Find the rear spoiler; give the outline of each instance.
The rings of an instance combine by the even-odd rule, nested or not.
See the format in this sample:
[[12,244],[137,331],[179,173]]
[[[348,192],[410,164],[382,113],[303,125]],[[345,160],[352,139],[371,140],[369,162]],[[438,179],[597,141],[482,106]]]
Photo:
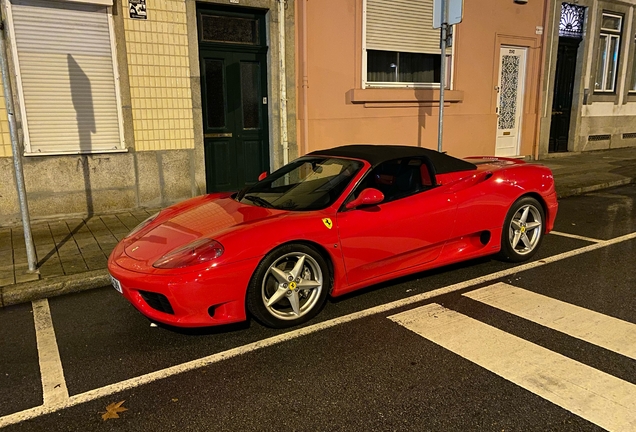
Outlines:
[[476,161],[481,160],[485,162],[491,161],[489,162],[502,161],[509,162],[513,164],[525,164],[526,162],[525,160],[517,158],[504,157],[488,156],[470,156],[463,159],[468,160]]

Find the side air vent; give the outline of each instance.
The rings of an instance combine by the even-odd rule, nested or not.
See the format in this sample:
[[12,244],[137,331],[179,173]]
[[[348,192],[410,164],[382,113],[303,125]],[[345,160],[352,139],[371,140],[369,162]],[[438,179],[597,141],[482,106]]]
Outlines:
[[622,138],[625,139],[635,139],[636,137],[636,132],[631,132],[633,133],[626,133],[622,134]]
[[490,231],[482,231],[480,235],[480,240],[481,244],[486,245],[490,242],[491,236],[491,235]]
[[607,134],[603,134],[601,135],[592,135],[588,136],[588,141],[604,141],[609,140],[611,139],[611,135]]

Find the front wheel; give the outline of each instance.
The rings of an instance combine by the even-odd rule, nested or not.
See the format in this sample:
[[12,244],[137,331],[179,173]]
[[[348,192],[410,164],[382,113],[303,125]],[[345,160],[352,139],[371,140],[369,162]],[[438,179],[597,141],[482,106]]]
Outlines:
[[544,231],[544,220],[545,218],[543,208],[537,200],[531,197],[523,197],[515,202],[509,210],[504,223],[501,242],[501,249],[499,256],[504,260],[512,262],[520,262],[530,259],[536,252],[542,242]]
[[301,324],[312,318],[321,310],[324,305],[331,286],[331,277],[327,263],[320,253],[312,247],[304,244],[289,244],[281,247],[269,253],[257,268],[248,286],[247,299],[247,308],[257,320],[267,326],[277,328],[285,328]]

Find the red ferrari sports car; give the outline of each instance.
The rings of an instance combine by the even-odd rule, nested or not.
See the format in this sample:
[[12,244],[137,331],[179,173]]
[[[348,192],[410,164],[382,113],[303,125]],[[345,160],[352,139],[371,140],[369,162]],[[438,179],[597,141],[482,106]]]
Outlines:
[[337,296],[389,279],[469,259],[498,253],[501,259],[517,262],[529,259],[537,251],[544,235],[552,229],[558,208],[552,172],[546,167],[518,160],[490,157],[459,159],[432,150],[409,146],[351,145],[306,154],[239,192],[207,194],[166,208],[142,223],[117,245],[109,258],[108,267],[114,285],[140,312],[156,322],[185,327],[206,326],[239,322],[251,315],[265,325],[280,328],[300,324],[314,317],[323,308],[328,295]]

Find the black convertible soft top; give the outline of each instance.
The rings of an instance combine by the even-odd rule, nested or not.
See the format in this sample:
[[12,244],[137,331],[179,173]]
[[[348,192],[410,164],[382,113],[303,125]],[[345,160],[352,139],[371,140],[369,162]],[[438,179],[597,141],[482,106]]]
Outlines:
[[329,149],[315,151],[308,154],[308,156],[327,156],[353,158],[365,160],[373,166],[375,166],[386,161],[411,157],[425,157],[429,159],[433,165],[436,173],[441,174],[460,171],[472,170],[476,170],[476,165],[466,161],[448,155],[437,151],[425,148],[400,145],[346,145]]

